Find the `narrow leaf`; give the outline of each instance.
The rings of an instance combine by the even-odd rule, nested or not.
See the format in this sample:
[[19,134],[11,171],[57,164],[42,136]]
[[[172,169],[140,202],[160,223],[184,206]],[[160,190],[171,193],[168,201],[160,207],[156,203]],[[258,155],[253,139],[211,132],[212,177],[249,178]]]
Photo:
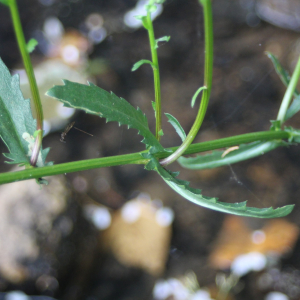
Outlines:
[[256,142],[248,144],[244,144],[240,145],[238,150],[231,151],[226,155],[222,157],[224,151],[214,151],[211,153],[204,155],[199,155],[195,157],[186,158],[181,156],[177,161],[184,168],[197,170],[202,169],[209,169],[223,166],[236,163],[242,161],[247,160],[254,157],[262,155],[267,152],[271,151],[280,146],[284,146],[289,145],[282,141],[269,141],[267,142]]
[[5,5],[9,6],[9,0],[0,0],[0,4],[1,3]]
[[159,47],[158,43],[161,42],[168,42],[170,40],[170,36],[165,36],[160,38],[159,38],[155,40],[155,48],[157,49]]
[[156,102],[155,101],[151,101],[152,107],[155,113],[156,113]]
[[196,91],[196,92],[192,98],[191,103],[191,107],[194,107],[196,99],[197,99],[197,97],[202,90],[207,89],[207,87],[205,86],[201,87]]
[[[269,57],[272,62],[275,69],[281,80],[284,84],[286,86],[288,86],[290,81],[290,76],[287,70],[284,69],[277,58],[271,53],[270,52],[266,52],[267,56]],[[287,120],[296,114],[300,109],[300,95],[296,88],[294,92],[294,97],[295,97],[292,103],[287,111],[285,118],[285,120]]]
[[300,95],[296,96],[288,109],[286,113],[285,120],[289,119],[290,118],[296,114],[300,109]]
[[[288,85],[290,81],[290,76],[288,72],[283,68],[279,61],[272,53],[268,52],[266,52],[266,53],[268,57],[272,62],[276,72],[279,76],[281,80],[284,84],[284,85],[288,86]],[[295,91],[296,95],[298,95],[298,93],[299,92]]]
[[38,44],[38,41],[37,40],[32,38],[32,39],[29,40],[27,44],[27,49],[29,53],[32,53],[35,49]]
[[148,24],[147,17],[142,15],[138,15],[136,16],[135,17],[135,18],[141,21],[143,26],[146,30],[149,30],[149,26]]
[[166,117],[167,115],[168,121],[169,123],[170,121],[170,123],[174,128],[177,133],[180,137],[182,141],[183,142],[186,138],[186,134],[184,130],[178,120],[173,116],[171,114],[165,113]]
[[[33,136],[36,129],[36,122],[32,116],[29,99],[25,100],[21,92],[19,84],[19,77],[17,74],[13,76],[10,75],[9,71],[1,59],[0,60],[0,135],[10,152],[3,155],[12,161],[7,163],[28,165],[30,162],[31,152],[35,138]],[[50,149],[45,149],[40,152],[37,166],[44,166],[46,156]]]
[[155,170],[170,187],[176,192],[186,199],[198,205],[218,211],[232,214],[242,216],[261,218],[268,218],[283,217],[289,214],[293,209],[294,205],[289,205],[279,208],[273,209],[272,207],[266,208],[256,208],[247,206],[247,201],[236,203],[227,203],[218,201],[217,198],[208,197],[201,195],[201,190],[192,188],[189,186],[189,182],[177,179],[176,177],[177,173],[173,173],[163,168],[156,159],[152,156],[151,160],[146,166],[146,170]]
[[51,97],[55,98],[63,103],[65,107],[71,107],[83,110],[88,113],[100,116],[101,117],[106,118],[107,122],[111,121],[115,121],[119,123],[119,125],[126,125],[130,128],[134,128],[138,130],[139,134],[144,137],[143,141],[148,147],[152,147],[152,151],[164,151],[164,148],[163,148],[149,129],[147,118],[139,108],[136,109],[124,99],[117,96],[102,89],[91,83],[87,85],[71,82],[67,80],[63,80],[64,84],[63,86],[55,86],[49,90],[48,90],[46,94]]
[[157,69],[156,67],[151,61],[143,59],[144,60],[141,60],[135,63],[132,68],[131,71],[136,71],[141,65],[145,64],[149,64],[153,67],[152,68],[156,70]]

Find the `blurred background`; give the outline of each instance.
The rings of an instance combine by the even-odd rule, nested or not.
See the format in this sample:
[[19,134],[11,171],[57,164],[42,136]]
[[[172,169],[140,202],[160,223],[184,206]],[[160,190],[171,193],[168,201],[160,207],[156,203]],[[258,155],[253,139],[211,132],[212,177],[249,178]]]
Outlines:
[[[170,168],[174,171],[180,170],[180,178],[191,181],[193,187],[201,188],[204,195],[217,197],[223,202],[237,202],[247,200],[249,206],[264,207],[296,204],[294,211],[286,218],[267,220],[234,217],[200,207],[185,200],[175,193],[153,172],[146,172],[142,166],[131,165],[92,170],[49,178],[49,185],[41,188],[33,181],[8,184],[0,187],[0,299],[19,300],[39,299],[88,300],[144,299],[174,300],[239,299],[300,300],[300,262],[299,251],[300,197],[299,150],[296,146],[281,148],[252,160],[212,170],[196,171],[183,170],[176,162]],[[84,83],[90,81],[139,107],[146,113],[152,131],[155,124],[151,103],[154,99],[152,69],[147,65],[131,73],[132,64],[142,59],[151,59],[147,33],[132,16],[139,14],[145,2],[134,0],[22,0],[18,4],[26,39],[35,38],[40,43],[31,55],[43,100],[46,134],[42,147],[52,147],[47,159],[57,164],[85,159],[124,154],[144,150],[136,131],[79,111],[64,108],[43,93],[56,84],[62,84],[61,78]],[[264,51],[269,51],[276,55],[284,67],[292,73],[300,52],[300,3],[295,0],[214,0],[214,67],[212,95],[205,120],[195,142],[207,141],[228,136],[269,129],[271,120],[275,120],[285,89]],[[204,56],[203,15],[198,1],[167,0],[157,11],[154,26],[156,37],[171,36],[169,43],[162,42],[158,49],[161,74],[162,109],[176,117],[188,133],[198,110],[189,106],[194,93],[203,83]],[[19,73],[24,97],[29,98],[30,94],[7,7],[0,5],[0,56],[13,74]],[[180,139],[164,116],[162,144],[166,147],[180,145]],[[88,135],[73,128],[68,133],[63,144],[59,136],[70,122],[75,122],[74,126],[92,135]],[[1,172],[14,171],[1,155]],[[300,122],[297,114],[288,124],[300,128]],[[0,148],[3,153],[8,151],[2,142]]]

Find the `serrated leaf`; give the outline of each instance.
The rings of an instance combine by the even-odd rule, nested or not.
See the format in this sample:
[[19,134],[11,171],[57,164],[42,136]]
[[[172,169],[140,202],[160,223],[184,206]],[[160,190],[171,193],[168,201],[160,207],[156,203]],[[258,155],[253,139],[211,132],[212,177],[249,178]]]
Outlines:
[[156,70],[157,69],[155,65],[149,60],[148,60],[143,59],[139,61],[134,64],[131,70],[131,71],[135,71],[141,66],[144,64],[149,64],[153,67],[152,68]]
[[[1,59],[0,60],[0,135],[10,152],[2,155],[13,161],[7,163],[28,165],[30,162],[31,151],[34,140],[33,136],[36,129],[36,122],[32,116],[29,99],[25,100],[20,90],[19,77],[18,75],[11,76],[9,71]],[[47,153],[49,152],[49,149],[45,149],[41,151],[38,159],[37,166],[44,166]]]
[[9,6],[9,0],[0,0],[0,4],[1,3],[5,5]]
[[168,42],[170,40],[170,36],[165,36],[160,38],[159,38],[155,40],[155,48],[157,49],[159,47],[158,43],[161,42]]
[[195,92],[195,93],[192,98],[191,102],[191,106],[193,109],[196,100],[199,94],[202,90],[207,89],[207,87],[205,86],[201,87]]
[[270,218],[283,217],[289,214],[293,209],[294,205],[289,205],[279,208],[273,209],[272,207],[266,208],[256,208],[247,206],[247,201],[236,203],[227,203],[219,201],[215,198],[208,197],[201,195],[201,190],[192,188],[189,186],[189,182],[177,179],[173,173],[163,168],[156,159],[152,156],[150,161],[145,168],[148,170],[155,170],[170,187],[176,192],[186,199],[198,205],[214,210],[222,212],[241,216],[261,218]]
[[244,144],[240,145],[238,150],[231,151],[226,155],[222,158],[224,151],[214,151],[211,153],[204,155],[199,155],[195,157],[188,157],[190,158],[181,157],[177,160],[180,165],[185,168],[190,169],[198,170],[203,169],[209,169],[223,166],[236,163],[242,161],[262,155],[265,153],[275,149],[275,148],[288,145],[288,144],[282,141],[269,141],[267,142],[256,142],[248,144]]
[[106,118],[107,122],[111,121],[115,121],[119,123],[119,125],[126,125],[130,128],[135,128],[144,138],[143,142],[148,146],[152,147],[152,152],[160,151],[164,151],[164,149],[149,129],[147,119],[143,112],[138,108],[136,109],[124,99],[117,97],[114,93],[110,93],[91,83],[87,85],[72,82],[67,80],[63,80],[64,84],[63,86],[55,86],[49,90],[48,90],[46,94],[51,97],[55,98],[63,103],[65,107],[70,107],[83,110],[88,113],[100,116],[101,117]]
[[38,41],[37,40],[32,38],[32,39],[29,40],[26,46],[27,47],[27,51],[30,53],[33,52],[38,44]]
[[[282,66],[279,61],[272,53],[268,52],[266,52],[267,56],[269,57],[272,62],[277,74],[278,74],[281,80],[285,86],[288,86],[290,81],[290,76],[288,72]],[[285,120],[287,120],[296,114],[300,109],[300,95],[296,88],[294,92],[294,97],[295,97],[292,103],[288,109],[285,118]]]
[[179,122],[175,117],[168,113],[165,113],[166,117],[167,115],[168,121],[171,125],[172,125],[179,136],[181,138],[182,142],[186,139],[186,134],[184,130]]

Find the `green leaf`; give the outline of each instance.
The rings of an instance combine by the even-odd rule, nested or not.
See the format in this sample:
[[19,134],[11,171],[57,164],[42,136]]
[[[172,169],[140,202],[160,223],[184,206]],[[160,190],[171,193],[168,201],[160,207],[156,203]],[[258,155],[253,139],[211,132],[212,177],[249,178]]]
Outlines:
[[165,113],[166,117],[167,115],[168,121],[169,123],[170,121],[170,123],[174,128],[177,133],[180,137],[182,141],[183,142],[186,138],[186,134],[184,130],[178,120],[173,116],[171,114]]
[[236,163],[242,161],[247,160],[254,157],[259,156],[276,148],[280,146],[284,146],[289,145],[282,141],[269,141],[267,142],[256,142],[248,144],[243,144],[239,146],[239,149],[228,152],[224,157],[224,151],[214,151],[211,153],[204,155],[199,155],[195,157],[186,158],[181,156],[177,161],[184,168],[197,170],[202,169],[209,169],[223,166]]
[[186,199],[198,205],[218,211],[232,214],[241,216],[261,218],[270,218],[283,217],[289,214],[293,209],[294,205],[289,205],[279,208],[273,209],[272,207],[266,208],[261,208],[247,207],[247,201],[236,203],[227,203],[218,201],[217,198],[208,197],[201,195],[201,190],[192,188],[189,186],[189,182],[177,179],[176,177],[179,173],[173,173],[163,168],[156,159],[152,156],[147,156],[151,158],[150,162],[146,165],[146,170],[155,170],[170,187],[176,192]]
[[281,130],[281,124],[280,120],[272,120],[270,121],[271,123],[270,131],[276,131]]
[[[33,136],[36,129],[36,122],[32,116],[29,99],[25,100],[21,92],[19,84],[19,76],[17,75],[11,76],[9,71],[1,59],[0,60],[0,135],[9,150],[10,153],[3,154],[4,156],[12,161],[6,163],[29,165],[33,146],[35,139]],[[50,149],[49,148],[41,151],[38,159],[37,166],[40,167],[45,165],[45,159]]]
[[152,107],[155,113],[156,113],[156,102],[155,101],[151,101]]
[[[152,13],[156,11],[157,10],[157,6],[153,4],[148,4],[149,5],[145,5],[145,8],[147,12]],[[150,1],[148,2],[150,3]]]
[[[281,80],[284,84],[284,85],[288,86],[288,85],[290,81],[290,76],[288,72],[283,68],[279,61],[272,53],[268,52],[266,52],[266,53],[268,57],[272,62],[275,69],[275,70],[279,76]],[[298,94],[296,90],[295,93],[297,93]]]
[[120,124],[126,125],[130,128],[134,128],[138,130],[139,134],[144,137],[143,142],[149,147],[154,147],[150,150],[153,152],[159,152],[164,151],[164,149],[149,129],[147,118],[139,108],[136,109],[124,99],[117,96],[102,89],[91,83],[87,85],[71,82],[67,80],[63,80],[64,84],[63,86],[55,86],[47,91],[46,95],[55,98],[60,101],[63,102],[65,107],[70,107],[83,110],[88,113],[100,116],[101,117],[106,118],[107,122],[111,121],[115,121]]
[[159,38],[155,40],[155,48],[157,49],[159,47],[158,43],[161,42],[168,42],[170,40],[170,36],[165,36],[160,38]]
[[199,95],[199,93],[203,90],[208,88],[206,86],[202,86],[204,87],[201,87],[197,90],[192,98],[191,103],[191,107],[193,108],[198,95]]
[[155,65],[150,61],[145,59],[143,59],[139,61],[134,64],[131,70],[132,71],[136,71],[141,65],[145,64],[149,64],[153,67],[152,68],[156,70],[157,69]]
[[141,21],[143,26],[146,30],[150,30],[148,29],[150,28],[148,23],[147,16],[142,15],[139,15],[135,16],[135,18]]
[[[268,52],[266,52],[267,56],[269,57],[272,62],[275,69],[281,80],[284,84],[286,86],[288,86],[290,81],[290,76],[288,72],[282,66],[279,61],[272,53]],[[285,118],[285,120],[287,120],[296,114],[300,109],[300,95],[296,88],[294,92],[294,97],[295,97],[292,103],[287,111]]]
[[29,53],[33,52],[38,44],[38,41],[37,40],[32,38],[32,39],[29,40],[26,46],[27,46],[27,49]]
[[163,136],[164,134],[162,129],[160,130],[159,130],[158,134],[159,136]]
[[300,95],[296,96],[298,97],[295,97],[292,103],[288,109],[286,113],[285,120],[287,120],[296,114],[300,109]]
[[285,127],[285,129],[284,130],[290,134],[289,141],[291,143],[300,143],[300,130],[296,129],[295,129],[292,127]]
[[1,3],[5,5],[9,6],[9,1],[11,0],[0,0],[0,4]]

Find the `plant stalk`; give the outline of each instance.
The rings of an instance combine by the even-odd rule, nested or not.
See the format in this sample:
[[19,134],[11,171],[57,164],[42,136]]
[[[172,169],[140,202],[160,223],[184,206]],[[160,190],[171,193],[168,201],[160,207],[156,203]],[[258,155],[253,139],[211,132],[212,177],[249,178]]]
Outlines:
[[286,91],[283,99],[278,113],[277,120],[280,120],[281,126],[284,122],[286,117],[286,114],[293,96],[300,76],[300,55],[299,58],[289,84]]
[[158,141],[160,141],[161,122],[161,96],[160,81],[159,66],[156,45],[155,37],[154,33],[153,24],[151,18],[151,12],[147,11],[147,29],[149,38],[151,53],[152,58],[152,62],[155,66],[157,68],[153,69],[154,82],[155,98],[155,108],[156,128],[156,134],[155,134]]
[[[99,158],[66,163],[37,168],[32,168],[20,171],[12,172],[8,172],[0,174],[0,184],[8,183],[18,181],[32,179],[36,178],[37,179],[42,177],[75,172],[98,168],[131,164],[147,164],[149,160],[142,157],[141,154],[148,151],[141,152],[123,155]],[[251,133],[210,141],[190,145],[188,149],[183,154],[185,155],[197,153],[206,151],[248,143],[256,141],[265,141],[287,139],[291,136],[289,132],[283,131],[265,131],[259,132]],[[162,159],[168,156],[169,154],[165,152],[155,154],[157,159]],[[173,147],[168,149],[174,152],[179,148],[177,147]]]
[[211,0],[199,0],[203,7],[204,13],[205,42],[205,58],[204,81],[204,86],[207,88],[203,90],[200,106],[194,123],[191,129],[186,138],[180,147],[175,152],[165,159],[159,162],[162,165],[167,165],[175,161],[186,151],[193,141],[197,134],[201,126],[205,116],[208,104],[211,91],[212,83],[213,57],[213,34],[212,13]]
[[37,123],[37,130],[40,130],[36,138],[35,143],[30,161],[31,166],[35,166],[37,162],[39,152],[41,147],[43,135],[43,114],[41,102],[39,93],[34,73],[29,54],[26,45],[26,43],[21,23],[17,5],[16,0],[10,0],[8,3],[12,19],[14,29],[18,45],[23,61],[24,65],[28,78],[32,95],[34,105],[36,113]]

